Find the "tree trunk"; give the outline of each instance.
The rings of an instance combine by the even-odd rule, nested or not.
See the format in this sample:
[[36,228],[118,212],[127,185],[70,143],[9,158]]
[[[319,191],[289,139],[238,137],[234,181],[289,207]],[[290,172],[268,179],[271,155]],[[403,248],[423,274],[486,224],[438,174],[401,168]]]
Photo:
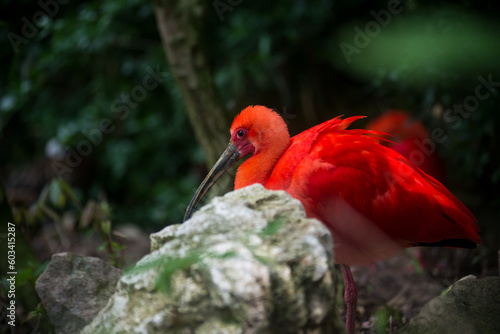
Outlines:
[[224,113],[222,105],[217,95],[203,44],[203,32],[205,13],[210,2],[199,0],[156,0],[155,5],[155,13],[158,27],[171,69],[183,98],[190,122],[194,130],[197,139],[204,151],[208,166],[212,166],[226,147],[229,139],[229,122]]

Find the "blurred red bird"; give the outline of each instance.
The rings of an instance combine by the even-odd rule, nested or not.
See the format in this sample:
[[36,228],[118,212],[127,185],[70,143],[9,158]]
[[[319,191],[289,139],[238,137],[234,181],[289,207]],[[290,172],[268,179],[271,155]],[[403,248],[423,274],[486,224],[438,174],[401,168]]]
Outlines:
[[235,190],[258,182],[272,190],[284,190],[301,201],[308,217],[318,218],[331,232],[334,240],[335,262],[340,264],[345,282],[345,298],[347,306],[346,323],[349,332],[353,334],[357,292],[349,265],[371,263],[388,257],[405,247],[431,245],[472,248],[481,242],[475,217],[463,204],[440,183],[409,162],[406,158],[395,151],[379,143],[374,131],[357,129],[347,130],[350,123],[364,116],[357,116],[344,119],[338,117],[318,125],[290,138],[287,127],[280,115],[263,106],[249,106],[236,117],[230,129],[231,139],[227,148],[200,186],[187,209],[185,220],[189,218],[207,191],[236,161],[245,156],[250,156],[238,169],[235,181]]
[[420,121],[412,119],[408,112],[400,110],[389,110],[367,124],[366,129],[389,134],[389,141],[383,139],[380,143],[394,150],[403,156],[426,173],[444,184],[446,183],[445,168],[444,164],[435,147],[431,140],[429,133]]

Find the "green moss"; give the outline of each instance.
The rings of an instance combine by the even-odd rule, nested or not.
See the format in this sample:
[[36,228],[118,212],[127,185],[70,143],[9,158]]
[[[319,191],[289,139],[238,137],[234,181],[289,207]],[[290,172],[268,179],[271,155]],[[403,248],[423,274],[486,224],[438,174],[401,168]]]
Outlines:
[[283,226],[284,220],[283,218],[279,218],[277,219],[272,221],[268,223],[268,224],[259,234],[259,235],[264,236],[270,236],[276,234],[281,228]]

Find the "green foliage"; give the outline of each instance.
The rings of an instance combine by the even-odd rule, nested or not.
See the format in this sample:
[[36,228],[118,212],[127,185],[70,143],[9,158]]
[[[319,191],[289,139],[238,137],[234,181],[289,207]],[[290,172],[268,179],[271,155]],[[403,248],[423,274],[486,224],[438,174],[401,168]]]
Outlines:
[[417,274],[422,275],[424,272],[424,268],[423,270],[422,266],[416,257],[412,254],[410,254],[410,259],[414,269]]
[[[262,103],[280,109],[285,105],[291,114],[304,113],[290,122],[292,134],[339,114],[375,114],[386,108],[407,108],[431,128],[442,127],[450,138],[438,147],[449,166],[461,166],[450,170],[450,184],[478,191],[492,206],[500,201],[497,190],[500,183],[500,159],[494,134],[500,130],[498,89],[456,128],[431,112],[432,107],[439,106],[444,112],[475,92],[478,76],[492,74],[495,81],[500,81],[498,58],[500,50],[495,33],[498,29],[494,12],[496,5],[490,2],[460,2],[401,1],[402,12],[391,17],[391,21],[347,62],[339,44],[343,42],[354,44],[355,26],[364,31],[366,23],[374,21],[372,11],[386,10],[389,2],[363,0],[351,2],[301,1],[271,3],[262,1],[242,2],[220,17],[212,4],[207,5],[204,39],[218,92],[231,114],[248,104]],[[184,210],[205,168],[197,169],[203,158],[185,116],[183,105],[168,67],[156,27],[152,2],[144,0],[102,2],[87,0],[60,5],[57,13],[43,22],[35,36],[18,45],[18,53],[8,42],[7,33],[22,35],[23,17],[32,22],[33,14],[40,10],[39,3],[26,1],[6,1],[5,6],[10,18],[1,18],[0,33],[8,43],[0,52],[0,58],[6,66],[5,75],[0,78],[0,130],[5,143],[0,149],[0,154],[8,159],[0,168],[1,172],[10,171],[41,156],[48,141],[55,138],[64,148],[76,149],[83,140],[88,140],[84,133],[97,129],[102,119],[110,119],[114,128],[110,133],[104,133],[101,144],[92,145],[92,151],[79,168],[67,173],[83,190],[84,195],[92,199],[105,192],[115,210],[115,222],[135,222],[150,230],[181,221]],[[162,71],[161,82],[140,101],[124,99],[142,85],[148,70],[158,68]],[[65,204],[54,188],[51,201],[61,207]],[[126,115],[119,108],[128,107]]]
[[48,321],[48,318],[45,309],[40,303],[33,311],[29,312],[28,316],[27,317],[27,321],[28,321],[35,324],[33,328],[37,328],[41,331],[38,333],[55,333],[55,331],[54,327],[50,321]]
[[384,306],[377,311],[375,316],[377,320],[375,328],[375,333],[379,334],[390,333],[392,332],[392,327],[396,325],[398,329],[401,328],[403,324],[402,316],[400,311],[389,306]]
[[[110,133],[103,133],[102,143],[92,146],[92,151],[81,165],[64,175],[75,180],[76,184],[85,185],[84,194],[94,198],[104,189],[114,205],[121,207],[116,212],[117,222],[139,222],[152,229],[180,220],[183,215],[178,203],[187,203],[198,179],[189,175],[193,161],[201,161],[196,144],[184,113],[182,104],[167,65],[156,27],[152,3],[144,0],[102,2],[96,1],[70,2],[59,6],[59,10],[28,42],[19,45],[19,52],[15,53],[10,45],[2,49],[0,56],[9,69],[0,80],[0,130],[10,145],[1,145],[0,154],[9,158],[9,164],[0,166],[3,170],[15,168],[43,155],[46,143],[54,138],[65,148],[77,150],[78,144],[87,139],[84,132],[91,133],[103,119],[111,119],[114,128]],[[26,2],[16,5],[12,2],[10,6],[16,9],[9,13],[9,20],[0,25],[0,34],[6,42],[8,32],[22,36],[23,15],[31,22],[33,12],[41,10],[37,2]],[[153,89],[147,89],[144,99],[139,91],[151,70],[161,73],[158,84]],[[55,187],[51,192],[53,201],[59,206],[64,206],[63,198]],[[148,87],[153,87],[154,81],[150,79]]]
[[[500,49],[496,44],[497,37],[495,33],[500,27],[494,20],[489,20],[456,7],[445,6],[438,9],[417,11],[392,15],[390,25],[380,27],[381,34],[368,38],[367,47],[360,47],[360,52],[352,55],[347,70],[357,76],[381,83],[385,81],[404,85],[403,88],[407,90],[415,87],[419,90],[424,90],[430,86],[440,89],[461,88],[464,82],[456,78],[472,79],[481,73],[490,73],[492,69],[497,68],[495,59],[500,56]],[[345,41],[349,42],[355,46],[352,24],[345,24],[341,29],[334,45]],[[340,68],[347,63],[343,53],[338,53],[335,61]],[[365,21],[355,23],[362,31],[366,31]]]
[[[126,248],[113,240],[112,233],[112,224],[110,219],[111,213],[108,203],[104,200],[98,202],[90,200],[82,207],[73,190],[66,182],[61,179],[53,179],[42,191],[38,200],[32,205],[30,209],[18,208],[13,208],[15,222],[20,225],[32,227],[46,219],[52,220],[55,225],[56,229],[60,234],[60,238],[64,239],[62,228],[62,215],[66,212],[77,211],[79,218],[79,227],[82,229],[92,229],[98,232],[103,242],[98,251],[105,251],[110,258],[112,265],[119,267],[123,267],[123,252]],[[37,271],[36,276],[32,276],[33,268],[27,267],[27,271],[24,275],[32,278],[33,287],[37,277],[43,272],[43,269]]]
[[[15,276],[15,293],[16,307],[23,309],[23,312],[17,313],[15,325],[27,329],[29,328],[36,329],[44,333],[54,333],[52,324],[46,317],[45,311],[39,302],[38,296],[35,291],[35,282],[48,265],[48,262],[40,264],[29,261],[21,267],[22,258],[17,260],[17,273]],[[8,295],[10,284],[7,280],[12,275],[2,275],[7,273],[3,273],[0,277],[0,299],[5,307],[4,301],[12,300]],[[7,325],[7,320],[0,327],[0,333],[10,333],[11,327]],[[21,249],[18,246],[16,250],[18,256],[22,255]],[[24,311],[28,313],[26,317],[22,317]],[[31,308],[38,304],[38,306]]]
[[300,69],[299,58],[307,55],[309,47],[316,47],[322,40],[321,35],[323,30],[335,20],[335,14],[332,1],[309,1],[277,2],[271,5],[264,1],[254,1],[240,4],[234,11],[225,13],[222,23],[213,8],[209,8],[208,22],[210,28],[207,33],[210,57],[214,61],[215,71],[215,78],[219,91],[227,105],[256,103],[275,93],[281,94],[278,99],[274,99],[273,104],[286,97],[279,90],[279,84],[290,85],[294,83],[280,83],[285,79],[280,71],[281,66],[299,65],[295,68],[296,76],[302,76],[304,68]]

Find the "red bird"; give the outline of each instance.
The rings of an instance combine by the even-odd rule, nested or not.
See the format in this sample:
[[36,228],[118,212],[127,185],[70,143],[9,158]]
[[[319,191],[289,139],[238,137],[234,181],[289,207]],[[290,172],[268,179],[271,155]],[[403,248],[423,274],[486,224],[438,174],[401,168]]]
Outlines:
[[438,153],[435,149],[434,145],[430,146],[431,139],[429,133],[421,122],[411,118],[410,114],[405,111],[399,110],[389,110],[367,124],[366,129],[384,133],[391,135],[390,141],[381,141],[381,144],[389,147],[399,153],[427,174],[445,184],[446,179],[444,163]]
[[187,209],[185,220],[189,218],[210,187],[238,160],[247,155],[251,156],[238,168],[235,181],[235,190],[258,182],[270,190],[284,190],[301,201],[308,217],[318,218],[331,231],[334,242],[335,262],[341,266],[345,284],[345,300],[347,305],[346,324],[349,332],[353,334],[357,292],[349,265],[371,263],[391,256],[404,247],[431,245],[472,248],[481,242],[475,218],[469,210],[439,182],[416,167],[394,150],[379,144],[375,131],[363,130],[346,130],[350,123],[364,116],[357,116],[344,119],[337,117],[290,138],[287,127],[280,115],[263,106],[249,106],[236,117],[230,129],[231,139],[227,148],[200,186]]

